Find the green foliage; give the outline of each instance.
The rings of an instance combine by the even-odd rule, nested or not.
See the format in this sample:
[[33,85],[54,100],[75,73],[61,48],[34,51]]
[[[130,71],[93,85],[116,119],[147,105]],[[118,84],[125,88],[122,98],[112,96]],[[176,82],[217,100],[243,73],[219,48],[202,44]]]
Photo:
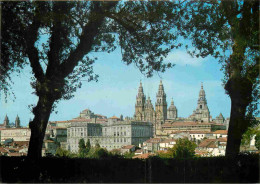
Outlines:
[[67,150],[65,150],[60,147],[58,147],[56,151],[56,152],[55,156],[60,157],[68,157],[72,158],[76,157],[76,154],[74,154]]
[[176,159],[183,158],[191,158],[195,156],[195,149],[197,146],[195,143],[189,140],[187,139],[189,138],[184,138],[182,139],[178,139],[176,142],[176,143],[172,149],[170,149],[170,152],[174,153],[173,154],[173,158],[178,158]]
[[125,153],[124,153],[123,157],[126,158],[131,158],[135,155],[134,152],[127,152]]
[[91,149],[87,156],[89,158],[94,158],[98,159],[103,158],[107,158],[108,156],[109,155],[107,150],[102,148],[100,148],[94,147],[96,148],[91,148]]
[[87,153],[87,151],[84,139],[82,137],[79,141],[79,157],[86,157]]
[[170,149],[165,152],[161,151],[156,152],[158,153],[156,154],[161,158],[173,158],[173,149]]
[[250,142],[253,137],[256,133],[256,129],[251,127],[249,128],[248,129],[245,133],[244,133],[241,141],[241,145],[244,146],[248,147],[250,146]]
[[96,141],[95,148],[100,148],[100,144],[97,142]]
[[91,147],[90,140],[88,138],[86,145],[86,152],[88,153],[90,151]]
[[114,149],[109,152],[109,153],[114,156],[121,156],[121,153],[119,149]]
[[255,137],[255,145],[258,150],[260,150],[260,131],[258,131]]

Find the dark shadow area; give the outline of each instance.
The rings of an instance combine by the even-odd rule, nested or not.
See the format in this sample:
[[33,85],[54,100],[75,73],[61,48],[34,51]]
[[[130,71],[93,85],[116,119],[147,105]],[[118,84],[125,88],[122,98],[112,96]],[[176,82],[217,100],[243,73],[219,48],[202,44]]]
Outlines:
[[[259,155],[241,155],[231,158],[221,157],[217,157],[186,159],[162,159],[157,157],[153,157],[145,160],[133,159],[127,159],[115,157],[111,157],[102,159],[72,158],[68,158],[46,157],[42,158],[37,166],[30,162],[26,161],[26,157],[0,157],[0,171],[1,173],[0,182],[42,182],[46,183],[51,182],[63,182],[78,183],[76,182],[93,183],[109,182],[118,183],[136,183],[134,182],[143,183],[176,183],[174,182],[183,183],[193,183],[197,182],[201,183],[205,182],[210,183],[218,183],[222,182],[229,183],[233,182],[238,183],[242,182],[251,183],[259,183]],[[37,172],[40,173],[40,177],[37,177]]]

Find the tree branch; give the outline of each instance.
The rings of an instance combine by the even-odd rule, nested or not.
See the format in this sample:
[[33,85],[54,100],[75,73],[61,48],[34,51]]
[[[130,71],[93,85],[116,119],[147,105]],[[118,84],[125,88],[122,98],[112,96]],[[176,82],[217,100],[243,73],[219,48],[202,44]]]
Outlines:
[[[39,62],[39,53],[37,49],[34,44],[37,40],[38,36],[38,31],[40,27],[40,23],[41,24],[38,18],[39,15],[38,12],[37,12],[33,19],[31,26],[29,26],[27,31],[26,38],[26,52],[28,56],[32,70],[36,78],[39,82],[43,82],[44,78],[44,73],[42,68]],[[39,6],[37,6],[38,11],[40,11],[39,8]]]
[[[69,7],[63,6],[64,4],[64,2],[54,2],[53,11],[57,14],[53,16],[53,25],[51,28],[50,48],[49,52],[48,53],[48,64],[46,74],[46,76],[50,76],[50,75],[54,74],[59,65],[60,61],[60,57],[59,57],[63,42],[62,43],[62,38],[69,36],[67,35],[62,27],[61,20],[68,12],[69,14]],[[63,34],[65,33],[66,35]]]
[[115,7],[118,2],[116,1],[115,1],[107,3],[103,3],[103,7],[101,7],[101,3],[99,2],[93,2],[94,6],[93,9],[90,14],[89,22],[87,23],[83,29],[82,34],[80,37],[80,41],[77,47],[70,55],[67,60],[62,63],[59,68],[59,71],[61,75],[61,78],[64,78],[68,76],[72,72],[74,68],[78,63],[84,56],[85,55],[90,52],[94,41],[94,38],[98,35],[100,26],[101,26],[105,18],[104,12],[108,11],[112,8]]

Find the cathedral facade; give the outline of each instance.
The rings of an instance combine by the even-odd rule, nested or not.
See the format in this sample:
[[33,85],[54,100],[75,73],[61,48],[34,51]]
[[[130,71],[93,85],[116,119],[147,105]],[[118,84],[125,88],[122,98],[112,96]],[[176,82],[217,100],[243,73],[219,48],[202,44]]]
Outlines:
[[201,89],[199,93],[199,99],[198,97],[197,107],[193,112],[188,118],[178,118],[178,112],[177,108],[174,104],[174,102],[172,98],[171,103],[168,109],[167,108],[166,94],[164,90],[164,87],[162,81],[160,81],[158,91],[156,95],[156,100],[155,105],[154,107],[149,96],[148,96],[147,100],[144,92],[143,87],[141,81],[138,89],[138,93],[136,97],[134,120],[139,121],[152,122],[156,131],[162,129],[162,125],[164,124],[166,120],[181,121],[191,121],[206,122],[210,122],[210,113],[209,109],[207,105],[206,95],[204,90],[203,88],[203,84],[201,84]]

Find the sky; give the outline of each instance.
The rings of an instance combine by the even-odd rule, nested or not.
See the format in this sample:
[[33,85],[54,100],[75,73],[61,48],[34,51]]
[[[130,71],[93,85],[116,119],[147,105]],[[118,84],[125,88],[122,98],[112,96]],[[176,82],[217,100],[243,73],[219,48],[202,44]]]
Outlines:
[[[75,92],[75,97],[69,100],[63,100],[58,103],[56,109],[57,113],[53,112],[50,117],[50,121],[54,121],[69,120],[78,116],[81,111],[87,108],[97,114],[101,114],[108,117],[121,115],[126,116],[133,117],[135,108],[136,97],[141,80],[142,82],[145,95],[151,98],[153,105],[155,105],[156,95],[159,86],[160,80],[162,80],[167,98],[168,108],[173,98],[174,103],[178,110],[178,117],[188,117],[196,109],[199,92],[202,81],[205,91],[209,109],[213,119],[221,113],[225,118],[230,116],[230,98],[225,92],[221,81],[224,77],[220,64],[213,57],[201,58],[193,58],[187,54],[185,50],[176,50],[171,52],[165,60],[177,64],[172,68],[163,73],[154,73],[154,77],[147,78],[140,72],[138,68],[133,65],[126,66],[121,59],[121,54],[119,48],[111,53],[99,53],[95,55],[98,59],[93,66],[95,73],[99,75],[98,82],[91,82],[83,81],[83,86]],[[28,65],[19,75],[13,74],[12,79],[14,83],[12,86],[16,99],[12,96],[8,97],[8,102],[5,104],[4,95],[1,94],[0,117],[0,123],[2,123],[7,113],[10,122],[14,122],[17,115],[19,115],[22,125],[27,126],[30,118],[34,118],[28,106],[32,104],[35,105],[38,98],[32,94],[33,90],[30,85],[31,69]]]

